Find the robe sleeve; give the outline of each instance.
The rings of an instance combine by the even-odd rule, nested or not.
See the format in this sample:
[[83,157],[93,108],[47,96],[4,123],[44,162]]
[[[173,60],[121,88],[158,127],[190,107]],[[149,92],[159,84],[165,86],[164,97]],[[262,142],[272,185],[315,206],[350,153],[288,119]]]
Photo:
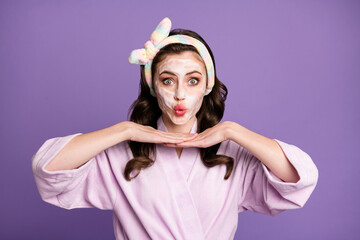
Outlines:
[[49,203],[66,209],[95,207],[101,209],[112,209],[115,199],[115,192],[113,187],[115,180],[109,162],[106,151],[102,152],[78,168],[71,170],[48,171],[44,168],[70,140],[80,134],[76,134],[63,137],[53,138],[46,141],[32,158],[32,168],[36,184],[41,197],[45,201]]
[[313,191],[317,183],[318,177],[318,171],[315,165],[309,155],[297,147],[293,145],[274,139],[279,144],[286,156],[298,173],[300,177],[299,181],[295,183],[284,182],[276,176],[257,158],[244,148],[240,147],[237,155],[239,159],[237,169],[240,175],[240,185],[238,207],[239,212],[247,209],[252,211],[271,215],[275,215],[287,209],[294,209],[303,207]]

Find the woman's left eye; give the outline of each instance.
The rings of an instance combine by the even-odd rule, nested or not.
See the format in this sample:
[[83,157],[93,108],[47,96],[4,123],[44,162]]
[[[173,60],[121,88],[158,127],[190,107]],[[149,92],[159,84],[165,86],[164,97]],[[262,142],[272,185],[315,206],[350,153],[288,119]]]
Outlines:
[[194,78],[193,78],[188,81],[189,85],[196,85],[198,83],[198,79]]

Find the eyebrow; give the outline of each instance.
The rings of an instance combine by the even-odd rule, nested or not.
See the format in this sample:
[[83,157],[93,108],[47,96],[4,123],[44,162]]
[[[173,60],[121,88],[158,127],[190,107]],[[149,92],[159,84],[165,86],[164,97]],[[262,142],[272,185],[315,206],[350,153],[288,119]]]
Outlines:
[[[177,75],[169,71],[167,71],[166,70],[162,72],[158,75],[167,74],[168,74],[176,76]],[[187,73],[186,74],[186,75],[190,75],[194,73],[199,73],[197,74],[203,75],[198,71],[195,70]]]

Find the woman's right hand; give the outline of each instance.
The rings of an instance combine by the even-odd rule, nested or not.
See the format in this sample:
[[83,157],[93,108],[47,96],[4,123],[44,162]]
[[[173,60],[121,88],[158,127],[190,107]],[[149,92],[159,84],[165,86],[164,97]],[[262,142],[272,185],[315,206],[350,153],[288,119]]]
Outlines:
[[68,170],[77,168],[85,163],[101,152],[110,147],[124,141],[128,140],[140,142],[157,143],[162,143],[175,144],[191,140],[197,137],[197,134],[191,134],[171,133],[158,130],[148,126],[143,126],[143,125],[128,121],[124,121],[103,129],[88,133],[83,134],[76,136],[70,141],[67,144],[44,168],[49,171],[64,170]]
[[127,140],[139,142],[156,143],[169,143],[174,144],[183,142],[191,140],[197,137],[198,134],[193,134],[173,133],[161,131],[149,126],[146,126],[129,121],[126,121],[121,123],[126,133],[125,135]]

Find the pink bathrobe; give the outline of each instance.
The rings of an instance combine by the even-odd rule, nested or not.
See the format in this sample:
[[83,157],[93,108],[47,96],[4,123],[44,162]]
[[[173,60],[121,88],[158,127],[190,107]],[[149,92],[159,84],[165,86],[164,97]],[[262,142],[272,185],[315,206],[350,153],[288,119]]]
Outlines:
[[[32,162],[32,166],[36,183],[42,199],[47,202],[66,209],[94,207],[101,209],[113,210],[113,222],[116,239],[189,239],[233,239],[237,228],[238,213],[248,210],[273,215],[277,214],[283,210],[299,208],[303,206],[316,186],[318,175],[317,169],[309,156],[297,147],[275,139],[280,145],[289,160],[296,169],[300,177],[298,183],[285,183],[268,170],[261,162],[248,151],[234,142],[226,141],[221,143],[218,154],[234,157],[234,168],[229,180],[224,180],[226,166],[222,165],[209,168],[203,165],[197,148],[184,148],[179,159],[174,148],[166,147],[161,144],[156,145],[156,161],[152,166],[142,171],[136,178],[129,182],[123,176],[125,165],[133,157],[127,142],[122,142],[103,151],[78,169],[47,172],[44,168],[69,141],[78,134],[68,136],[50,139],[45,142],[34,156]],[[158,129],[167,131],[161,117],[158,121]],[[196,121],[191,132],[196,133]]]

